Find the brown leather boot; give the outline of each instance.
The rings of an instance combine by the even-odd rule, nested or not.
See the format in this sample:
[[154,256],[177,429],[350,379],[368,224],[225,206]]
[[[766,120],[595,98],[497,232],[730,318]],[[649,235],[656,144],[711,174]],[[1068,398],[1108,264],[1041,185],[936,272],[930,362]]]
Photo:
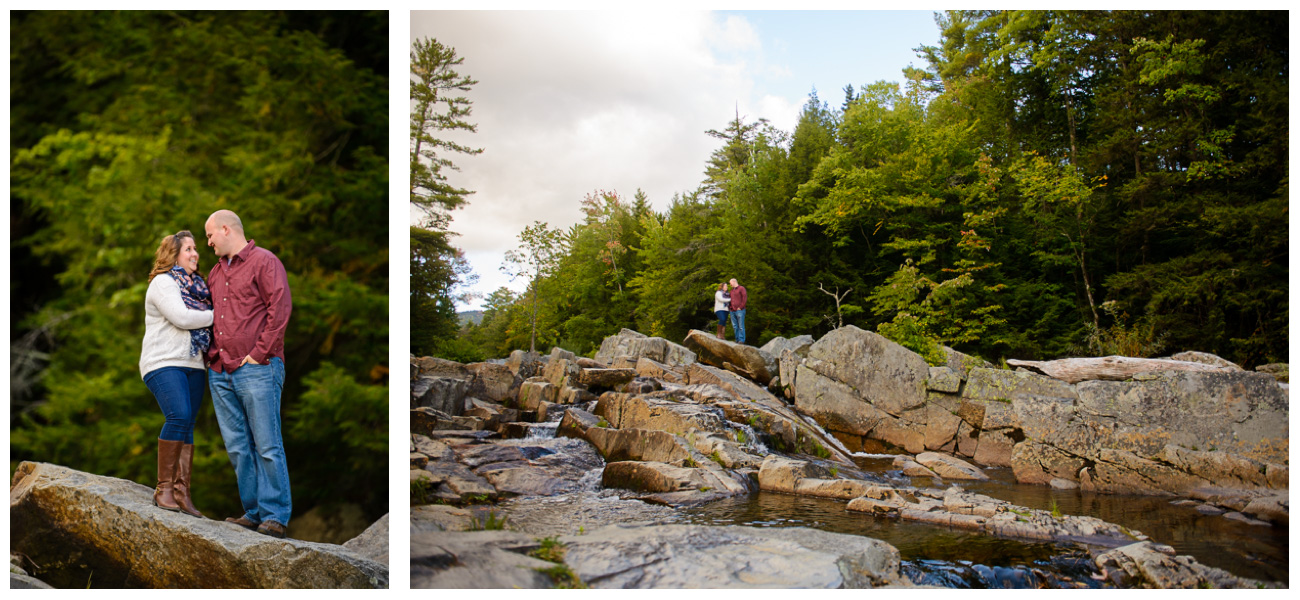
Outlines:
[[724,334],[725,336],[725,326],[718,326],[717,331],[717,338],[720,339],[725,339]]
[[174,496],[173,483],[175,479],[179,457],[183,443],[179,441],[164,440],[158,439],[158,483],[153,498],[153,505],[168,511],[179,511],[180,507]]
[[193,504],[190,489],[191,471],[194,448],[193,444],[183,444],[179,455],[178,466],[173,484],[173,496],[181,511],[194,517],[206,518]]

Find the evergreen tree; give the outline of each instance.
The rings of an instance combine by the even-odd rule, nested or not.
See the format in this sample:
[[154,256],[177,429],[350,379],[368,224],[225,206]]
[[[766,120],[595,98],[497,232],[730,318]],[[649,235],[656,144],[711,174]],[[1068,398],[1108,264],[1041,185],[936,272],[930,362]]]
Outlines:
[[450,185],[443,170],[457,170],[447,153],[474,155],[483,151],[445,138],[445,132],[464,131],[475,132],[477,127],[466,120],[472,112],[471,101],[457,92],[467,92],[479,82],[456,71],[463,62],[454,49],[432,39],[415,40],[410,54],[411,68],[410,97],[414,104],[410,116],[410,202],[421,215],[420,224],[411,228],[411,318],[412,352],[423,355],[438,353],[439,345],[454,337],[458,327],[454,301],[469,299],[464,294],[456,295],[457,287],[472,285],[478,277],[471,274],[462,253],[449,242],[455,234],[449,231],[450,212],[463,206],[472,191]]

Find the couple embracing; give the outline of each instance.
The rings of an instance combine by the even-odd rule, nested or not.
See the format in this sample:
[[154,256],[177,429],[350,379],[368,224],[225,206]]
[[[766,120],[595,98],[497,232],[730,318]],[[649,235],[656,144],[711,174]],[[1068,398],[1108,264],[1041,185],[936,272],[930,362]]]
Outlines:
[[730,287],[725,283],[720,284],[715,292],[715,301],[714,310],[718,319],[717,332],[717,339],[725,339],[725,328],[729,315],[732,324],[736,342],[743,344],[746,340],[744,320],[747,301],[747,290],[738,283],[737,279],[733,278],[729,281]]
[[194,452],[194,426],[205,387],[210,389],[218,423],[236,478],[244,514],[225,520],[258,532],[283,539],[292,510],[287,465],[281,436],[280,403],[284,377],[284,337],[291,311],[291,298],[285,270],[279,258],[246,238],[239,216],[228,210],[218,210],[204,223],[207,243],[218,257],[206,280],[198,272],[199,255],[194,236],[187,230],[165,237],[158,248],[145,301],[145,330],[140,361],[142,378],[156,399],[166,419],[158,440],[158,482],[152,502],[160,508],[204,518],[192,502],[191,470]]

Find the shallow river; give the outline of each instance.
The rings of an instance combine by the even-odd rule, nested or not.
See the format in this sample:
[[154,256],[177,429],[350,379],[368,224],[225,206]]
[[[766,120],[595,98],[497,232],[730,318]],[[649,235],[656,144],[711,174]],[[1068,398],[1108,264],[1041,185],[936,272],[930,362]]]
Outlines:
[[[845,501],[760,492],[751,496],[722,500],[681,512],[683,523],[780,527],[803,526],[882,539],[898,548],[904,561],[904,569],[916,581],[951,587],[1094,587],[1087,551],[1077,545],[1028,542],[847,511]],[[1092,516],[1143,532],[1154,541],[1172,546],[1181,554],[1193,555],[1201,563],[1226,570],[1236,575],[1267,581],[1287,582],[1288,538],[1286,528],[1244,524],[1217,516],[1203,515],[1191,507],[1171,505],[1168,498],[1087,493],[1016,483],[1009,469],[986,468],[991,481],[961,483],[964,489],[1032,508],[1051,510],[1054,501],[1061,513]],[[889,458],[858,458],[859,466],[868,471],[888,471]],[[914,487],[936,487],[930,478],[910,478]]]

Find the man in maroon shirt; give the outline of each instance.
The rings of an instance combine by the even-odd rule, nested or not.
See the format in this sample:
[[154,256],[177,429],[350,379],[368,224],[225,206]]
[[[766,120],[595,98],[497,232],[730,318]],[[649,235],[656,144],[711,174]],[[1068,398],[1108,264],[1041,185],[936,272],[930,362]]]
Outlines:
[[746,339],[745,324],[744,325],[747,302],[747,290],[738,283],[737,279],[733,278],[729,282],[731,286],[730,315],[737,343],[744,344]]
[[235,213],[223,209],[212,214],[204,225],[208,243],[219,257],[207,278],[213,301],[213,339],[207,355],[213,404],[227,452],[235,471],[244,515],[226,520],[267,535],[284,538],[292,509],[289,481],[281,433],[280,401],[284,378],[284,337],[291,311],[291,297],[284,266],[274,254],[246,239],[241,221]]

